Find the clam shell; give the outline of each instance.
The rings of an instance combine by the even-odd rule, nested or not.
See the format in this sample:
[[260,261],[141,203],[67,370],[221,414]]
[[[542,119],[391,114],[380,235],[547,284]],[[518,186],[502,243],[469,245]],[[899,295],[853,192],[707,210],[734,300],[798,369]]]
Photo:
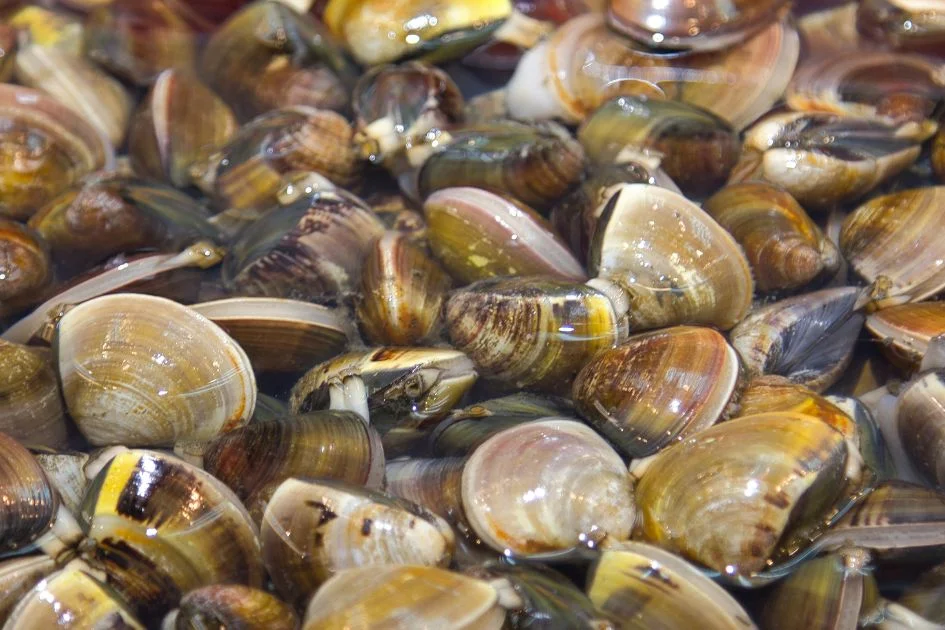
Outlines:
[[750,381],[738,400],[738,417],[775,412],[787,412],[796,413],[820,419],[856,443],[858,435],[858,425],[847,413],[825,397],[802,385],[793,382],[786,378],[778,376],[759,376]]
[[937,229],[945,217],[945,187],[929,187],[899,192],[874,198],[860,206],[845,220],[840,236],[840,247],[844,257],[855,272],[869,282],[874,283],[873,294],[875,305],[880,308],[906,302],[917,302],[937,294],[945,285],[945,266],[937,261],[945,260],[945,246],[937,236]]
[[48,479],[57,492],[62,503],[71,513],[78,514],[80,505],[87,491],[89,480],[85,473],[85,467],[91,458],[88,454],[76,452],[60,452],[44,449],[33,449],[33,456],[46,473]]
[[591,286],[544,278],[520,277],[485,280],[456,291],[447,302],[444,313],[445,323],[453,345],[468,355],[483,376],[507,388],[560,391],[598,351],[614,346],[619,339],[621,325],[611,299]]
[[464,515],[461,496],[462,490],[462,475],[466,460],[459,457],[446,457],[437,459],[399,459],[386,464],[386,490],[393,495],[422,506],[443,518],[465,533],[469,533],[470,529]]
[[229,487],[246,506],[257,522],[261,519],[267,502],[277,486],[290,477],[332,479],[375,488],[381,487],[384,474],[384,454],[379,435],[356,414],[348,411],[322,411],[265,421],[258,421],[220,436],[209,444],[204,454],[204,469]]
[[462,474],[462,498],[465,514],[474,531],[487,545],[504,554],[524,555],[568,549],[582,545],[595,546],[605,539],[618,541],[628,539],[634,522],[635,511],[630,477],[620,456],[598,435],[581,423],[565,419],[546,419],[513,427],[495,435],[481,445],[469,458]]
[[265,513],[261,528],[264,561],[279,592],[286,600],[304,606],[321,583],[344,569],[387,565],[448,566],[452,556],[454,536],[445,520],[421,507],[352,485],[323,481],[311,482],[288,478],[274,493]]
[[866,0],[857,4],[856,25],[861,33],[873,40],[881,42],[896,49],[934,52],[941,44],[945,38],[945,29],[941,7],[934,3],[921,0]]
[[719,333],[711,329],[691,327],[676,327],[632,336],[620,346],[599,353],[579,372],[572,389],[572,398],[580,414],[627,457],[637,458],[645,457],[710,426],[721,418],[735,391],[740,372],[738,355]]
[[243,348],[257,372],[296,372],[341,353],[348,343],[344,320],[334,309],[296,300],[272,298],[230,298],[192,305],[192,309],[211,320],[226,332]]
[[168,446],[181,439],[204,441],[243,424],[252,416],[256,394],[256,383],[248,357],[238,345],[216,325],[194,311],[164,298],[134,294],[120,294],[95,298],[70,310],[59,322],[56,345],[59,374],[67,410],[92,445],[122,444],[127,445]]
[[546,221],[529,207],[484,190],[473,188],[446,188],[429,195],[423,206],[428,225],[427,236],[433,252],[453,277],[465,284],[497,276],[542,275],[579,282],[587,279],[584,269]]
[[922,375],[900,392],[897,407],[898,429],[902,444],[911,461],[935,487],[945,490],[945,370],[935,370]]
[[883,309],[869,315],[866,321],[866,329],[882,342],[882,349],[896,364],[905,365],[913,369],[917,368],[925,355],[932,339],[945,333],[945,303],[937,302],[922,302],[905,304]]
[[[25,33],[24,38],[33,43],[43,46],[56,47],[64,50],[76,57],[81,57],[84,53],[84,26],[81,17],[62,11],[53,10],[39,6],[21,6],[5,17],[5,22],[18,31]],[[3,2],[4,7],[13,3]]]
[[0,430],[9,436],[26,444],[56,448],[65,447],[68,437],[68,432],[63,404],[59,391],[55,368],[48,353],[14,343],[0,340],[0,419]]
[[941,128],[936,135],[932,143],[931,154],[930,158],[934,173],[939,183],[945,182],[945,128]]
[[174,612],[174,628],[198,629],[203,628],[266,628],[270,630],[297,630],[300,624],[297,614],[290,606],[265,591],[236,584],[207,586],[190,592],[181,599],[179,610]]
[[943,597],[943,588],[945,588],[945,565],[939,565],[922,574],[914,583],[908,586],[899,601],[901,605],[933,622],[940,624],[945,624],[945,597]]
[[49,246],[37,232],[17,222],[0,217],[0,295],[0,314],[15,312],[38,301],[38,297],[52,284],[54,273]]
[[46,555],[39,555],[5,560],[0,563],[0,619],[6,621],[17,603],[24,598],[37,583],[57,569],[55,560]]
[[658,328],[678,324],[700,324],[728,330],[744,318],[751,305],[753,285],[748,262],[735,240],[705,212],[682,196],[660,187],[644,184],[622,184],[608,190],[609,198],[601,212],[590,249],[589,272],[620,285],[630,296],[630,329]]
[[658,454],[644,472],[636,487],[644,539],[719,572],[727,580],[737,580],[763,570],[775,555],[785,531],[805,520],[820,520],[843,488],[843,473],[848,455],[842,435],[820,420],[799,414],[779,412],[740,418],[709,428]]
[[59,507],[59,498],[42,468],[29,451],[8,435],[0,433],[0,484],[4,489],[4,499],[0,513],[0,549],[7,551],[23,548],[36,540],[51,528]]
[[744,250],[752,269],[757,288],[761,291],[792,290],[805,286],[822,276],[829,276],[838,270],[841,262],[838,250],[790,194],[774,186],[759,182],[728,185],[703,203],[703,209],[731,233]]

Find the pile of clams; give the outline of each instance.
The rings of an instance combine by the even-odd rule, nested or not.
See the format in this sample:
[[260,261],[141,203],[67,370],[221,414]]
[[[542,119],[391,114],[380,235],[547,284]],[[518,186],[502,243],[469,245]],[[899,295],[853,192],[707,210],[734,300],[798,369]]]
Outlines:
[[0,0],[0,625],[1,629],[488,630],[824,630],[945,628],[945,299],[945,4],[928,0],[862,0],[826,7],[772,0]]

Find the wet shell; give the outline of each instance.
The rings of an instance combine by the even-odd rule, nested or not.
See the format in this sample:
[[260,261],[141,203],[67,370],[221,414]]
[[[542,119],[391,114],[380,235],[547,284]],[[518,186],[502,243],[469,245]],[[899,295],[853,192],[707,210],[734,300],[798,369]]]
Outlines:
[[945,19],[941,6],[934,2],[928,2],[921,0],[865,0],[856,5],[856,24],[859,31],[871,39],[882,42],[896,49],[934,52],[945,40]]
[[201,315],[170,300],[138,294],[120,294],[96,298],[71,309],[59,322],[56,345],[59,374],[67,410],[92,445],[169,446],[182,439],[205,441],[245,423],[252,416],[257,386],[247,355],[225,332]]
[[645,470],[635,489],[642,518],[641,530],[645,539],[719,572],[731,581],[765,570],[786,530],[806,519],[821,519],[826,508],[837,499],[842,488],[847,451],[842,435],[821,421],[805,415],[779,412],[739,418],[710,428],[659,454]]
[[920,301],[936,294],[945,286],[945,244],[938,236],[938,228],[945,220],[945,187],[929,187],[899,192],[874,198],[860,206],[845,220],[840,236],[840,248],[851,268],[868,282],[874,283],[872,295],[877,307]]
[[933,140],[930,158],[934,173],[939,183],[945,182],[945,128],[941,128]]
[[579,413],[627,457],[638,458],[645,457],[710,426],[720,419],[735,391],[739,375],[738,355],[718,332],[708,328],[675,327],[632,336],[620,346],[597,354],[579,373],[572,389],[572,397]]
[[381,487],[384,473],[384,455],[379,435],[356,414],[348,411],[322,411],[264,421],[257,421],[223,435],[209,444],[204,454],[204,469],[232,489],[258,522],[272,493],[282,482],[291,477],[327,479],[334,479],[375,488]]
[[730,341],[742,358],[750,374],[754,376],[769,374],[785,376],[818,392],[825,390],[839,378],[851,359],[855,344],[865,317],[856,311],[861,291],[853,286],[823,290],[779,301],[755,310],[730,332]]
[[846,437],[856,441],[858,434],[858,424],[843,410],[829,400],[806,387],[781,376],[760,376],[751,380],[738,399],[738,416],[749,416],[763,413],[778,412],[791,412],[818,418],[835,429]]
[[727,230],[743,248],[751,266],[758,291],[792,290],[805,286],[822,276],[829,276],[837,271],[841,262],[838,250],[790,194],[774,186],[758,182],[728,185],[703,203],[703,208]]
[[79,513],[79,507],[85,495],[89,481],[85,472],[85,467],[91,457],[84,453],[67,451],[61,452],[43,448],[33,448],[33,455],[46,474],[52,486],[56,489],[63,505],[74,514]]
[[883,309],[869,315],[866,321],[866,327],[882,344],[883,352],[899,365],[905,365],[913,369],[917,368],[925,355],[932,339],[945,333],[945,302],[922,302],[901,305]]
[[361,276],[361,293],[357,308],[358,321],[367,340],[373,343],[405,346],[416,345],[433,338],[439,329],[441,307],[453,282],[437,263],[433,260],[405,234],[388,231],[373,244],[366,257]]
[[28,228],[17,222],[0,217],[0,296],[0,314],[11,314],[37,302],[39,298],[53,281],[53,267],[49,246],[35,230]]
[[612,347],[619,341],[621,330],[619,316],[608,296],[588,285],[541,278],[520,277],[485,280],[456,291],[446,304],[444,317],[450,338],[455,347],[467,354],[483,376],[507,388],[548,390],[558,392],[567,386],[584,364],[599,351]]
[[[323,585],[309,603],[303,626],[304,630],[343,630],[349,628],[449,628],[453,630],[498,630],[503,627],[506,612],[499,606],[497,591],[487,582],[434,567],[408,566],[385,566],[350,569],[339,573]],[[405,602],[400,606],[391,606],[392,601]]]
[[939,624],[945,624],[945,597],[943,597],[943,589],[945,589],[945,565],[939,565],[922,574],[913,584],[908,586],[899,601],[900,604],[930,620]]
[[604,204],[590,248],[589,272],[618,285],[628,293],[630,301],[630,328],[636,330],[682,324],[700,324],[728,330],[744,318],[751,305],[753,285],[749,264],[735,240],[705,212],[684,197],[666,189],[646,184],[622,184],[608,190],[609,200]]
[[174,624],[169,627],[175,630],[202,630],[212,628],[231,628],[237,630],[251,630],[255,628],[271,630],[297,630],[300,623],[295,611],[288,605],[265,591],[236,584],[207,586],[190,592],[181,599],[179,610],[172,612]]
[[0,433],[0,485],[4,490],[2,503],[0,507],[0,550],[9,551],[26,547],[50,529],[59,507],[59,500],[45,473],[30,452],[8,435]]
[[437,459],[400,459],[390,462],[386,468],[386,491],[393,495],[422,506],[445,519],[466,534],[471,531],[464,514],[461,496],[462,492],[462,475],[466,460],[459,457],[446,457]]
[[27,445],[56,448],[65,446],[67,439],[67,425],[55,369],[48,353],[18,344],[0,340],[0,431]]
[[462,477],[462,498],[465,514],[475,533],[488,545],[501,553],[523,555],[562,550],[584,545],[596,546],[606,539],[616,541],[628,539],[634,522],[635,510],[629,474],[621,458],[604,440],[585,425],[566,419],[548,419],[514,427],[497,434],[482,444],[467,461]]
[[256,528],[238,500],[224,485],[208,474],[174,457],[149,451],[130,450],[117,454],[96,476],[83,505],[82,516],[89,539],[95,542],[86,553],[89,564],[105,572],[108,585],[114,588],[144,617],[166,612],[185,593],[200,587],[220,583],[237,583],[260,588],[264,576]]
[[22,600],[37,583],[57,569],[55,560],[46,555],[39,555],[3,560],[0,564],[0,619],[6,621],[14,607]]
[[278,487],[267,508],[261,527],[263,559],[280,594],[288,601],[304,606],[320,584],[344,569],[386,565],[448,566],[452,556],[454,536],[447,523],[441,518],[419,506],[351,485],[324,481],[311,482],[290,478]]
[[936,370],[923,375],[906,387],[899,395],[897,414],[899,435],[903,445],[912,462],[935,487],[945,490],[945,370]]
[[545,275],[563,280],[582,281],[586,279],[583,268],[545,220],[530,208],[520,203],[483,190],[472,188],[447,188],[434,193],[423,203],[428,226],[427,235],[433,252],[453,277],[465,284],[497,276]]

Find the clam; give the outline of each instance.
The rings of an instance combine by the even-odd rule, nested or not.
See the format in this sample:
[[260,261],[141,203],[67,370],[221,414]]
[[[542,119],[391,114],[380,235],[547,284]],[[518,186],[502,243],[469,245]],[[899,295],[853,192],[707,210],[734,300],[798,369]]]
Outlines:
[[636,496],[641,515],[641,531],[644,539],[719,572],[725,579],[738,582],[766,569],[791,537],[789,530],[821,526],[844,487],[844,471],[848,455],[843,436],[824,422],[801,414],[779,412],[743,417],[711,427],[658,454],[646,468],[636,486]]
[[653,454],[675,441],[679,441],[710,426],[720,419],[736,390],[740,371],[738,355],[719,333],[712,329],[682,326],[634,335],[618,347],[600,352],[585,365],[575,380],[571,395],[580,414],[627,457],[640,458]]
[[838,250],[788,192],[763,182],[750,182],[728,185],[703,203],[703,209],[731,233],[744,250],[751,265],[757,288],[761,291],[791,290],[803,287],[822,277],[828,277],[838,271],[841,262]]
[[329,408],[354,410],[384,433],[395,427],[416,428],[435,422],[446,416],[476,381],[477,373],[472,361],[463,352],[446,348],[412,348],[382,347],[338,356],[311,369],[293,387],[290,398],[290,407],[293,413]]
[[178,251],[183,247],[201,239],[220,240],[219,231],[208,222],[209,214],[189,196],[164,184],[118,173],[104,173],[88,178],[83,184],[64,191],[42,207],[30,218],[29,225],[39,233],[48,244],[57,267],[62,275],[73,276],[114,255],[139,250]]
[[856,23],[859,31],[872,39],[889,45],[897,49],[911,49],[933,52],[940,47],[945,38],[945,14],[938,3],[921,0],[865,0],[857,4]]
[[62,627],[77,628],[119,628],[133,630],[144,630],[144,626],[122,600],[97,577],[94,571],[80,562],[76,562],[44,578],[35,585],[14,608],[4,626],[9,630],[37,630]]
[[54,572],[57,568],[55,560],[46,555],[38,555],[9,559],[0,561],[0,620],[6,621],[15,606],[25,596],[44,578]]
[[39,349],[31,348],[16,343],[0,340],[0,430],[9,436],[26,444],[56,448],[65,446],[68,437],[66,420],[55,369],[48,354]]
[[111,164],[114,158],[112,147],[98,130],[69,107],[40,91],[3,83],[0,87],[0,119],[2,123],[0,162],[3,176],[0,180],[0,214],[23,221],[59,193],[91,172]]
[[391,565],[350,569],[340,572],[325,583],[309,602],[303,625],[304,630],[341,630],[347,628],[387,628],[391,630],[407,630],[411,628],[449,628],[453,630],[500,630],[505,620],[505,610],[499,605],[498,592],[487,582],[435,567]]
[[886,438],[871,410],[859,398],[837,395],[825,396],[826,400],[855,422],[857,435],[855,442],[866,466],[871,470],[876,480],[880,481],[895,477],[894,464]]
[[700,324],[728,330],[744,318],[751,305],[753,285],[748,262],[735,240],[705,212],[681,195],[660,187],[644,184],[622,184],[607,190],[609,197],[601,211],[590,247],[589,273],[617,284],[628,293],[630,301],[630,329],[645,329],[681,324]]
[[545,278],[519,277],[484,280],[454,292],[445,306],[444,319],[453,346],[468,355],[482,376],[506,388],[559,391],[569,383],[585,363],[598,352],[614,346],[621,337],[621,317],[608,295],[588,285]]
[[945,215],[945,187],[928,187],[899,192],[874,198],[860,206],[845,220],[840,236],[840,248],[851,269],[868,282],[873,283],[871,297],[878,308],[909,302],[917,302],[935,295],[945,287],[945,251],[941,242],[937,237],[937,229]]
[[238,127],[234,114],[224,102],[198,79],[188,72],[169,68],[158,75],[134,116],[129,135],[129,154],[136,173],[164,180],[179,188],[184,188],[191,183],[191,166],[207,159],[212,153],[220,149],[236,134]]
[[474,451],[463,469],[461,490],[464,512],[473,530],[484,543],[503,554],[525,555],[570,549],[579,546],[595,547],[605,541],[621,541],[629,538],[634,522],[635,510],[630,477],[620,456],[599,436],[580,422],[558,418],[526,423],[506,430],[491,437]]
[[897,409],[899,437],[906,452],[912,462],[934,486],[945,490],[945,370],[935,370],[923,374],[903,389],[899,395]]
[[386,464],[386,492],[421,506],[445,519],[466,535],[474,536],[464,514],[462,500],[462,480],[465,461],[462,457],[446,457],[437,459],[398,459]]
[[232,244],[231,253],[224,262],[222,278],[225,286],[240,295],[266,297],[332,300],[355,289],[360,276],[363,259],[374,239],[383,233],[385,227],[369,208],[356,198],[326,194],[310,200],[304,198],[268,214],[243,230]]
[[945,597],[943,597],[943,588],[945,588],[945,565],[939,565],[920,575],[914,583],[908,586],[900,599],[899,604],[920,615],[932,622],[945,625]]
[[445,7],[432,0],[413,0],[392,5],[384,0],[329,0],[324,13],[325,24],[345,43],[357,61],[366,66],[391,62],[406,57],[426,56],[441,60],[457,57],[483,42],[498,25],[512,13],[512,3],[508,0],[459,0]]
[[642,45],[672,51],[685,50],[700,51],[724,49],[737,44],[778,18],[787,4],[786,0],[767,0],[760,2],[705,2],[698,5],[680,1],[640,0],[608,0],[608,22],[611,27],[625,34]]
[[289,477],[331,479],[374,488],[381,488],[384,474],[384,454],[379,435],[356,414],[348,411],[321,411],[301,415],[258,421],[220,436],[208,445],[203,456],[203,468],[229,487],[246,506],[257,522],[262,518],[265,507],[275,489]]
[[21,549],[33,543],[52,528],[59,509],[59,499],[42,468],[29,451],[7,434],[0,433],[0,483],[3,489],[3,499],[0,511],[0,550],[9,551]]
[[161,626],[170,630],[202,630],[206,628],[235,628],[250,629],[255,628],[275,630],[297,630],[300,623],[296,612],[288,605],[266,591],[237,584],[225,584],[208,586],[191,591],[182,597],[178,609],[170,613]]
[[346,323],[337,311],[326,307],[297,300],[270,298],[231,298],[195,304],[192,309],[211,320],[231,336],[247,354],[256,372],[296,372],[341,353],[347,345]]
[[910,166],[918,157],[921,147],[916,141],[898,136],[895,128],[875,120],[845,117],[827,113],[794,112],[770,114],[750,128],[746,133],[741,162],[735,169],[731,181],[738,182],[754,179],[760,179],[785,189],[806,209],[822,208],[857,199]]
[[241,120],[248,120],[267,111],[282,107],[300,105],[342,111],[348,104],[351,84],[356,73],[353,64],[321,23],[292,9],[282,2],[252,2],[229,18],[209,39],[200,59],[200,74],[209,86],[223,98]]
[[[19,7],[11,12],[5,12],[4,21],[18,32],[17,40],[24,37],[30,42],[45,46],[53,46],[61,49],[76,57],[82,57],[84,53],[84,30],[83,20],[78,16],[64,11],[47,8],[46,6],[24,6],[20,3],[15,3]],[[7,5],[12,3],[7,2],[0,4]]]
[[939,183],[945,182],[945,128],[941,128],[936,135],[932,143],[931,156],[931,162],[934,173]]
[[582,281],[586,279],[583,268],[545,220],[528,206],[481,189],[461,187],[441,189],[429,196],[423,205],[427,221],[427,235],[432,251],[453,277],[465,284],[497,276],[542,275],[569,281]]
[[201,315],[170,300],[138,294],[120,294],[95,298],[68,311],[59,322],[56,344],[59,375],[67,409],[86,439],[93,445],[168,446],[180,440],[205,441],[245,423],[252,414],[256,393],[255,377],[246,354],[225,332]]
[[858,435],[858,425],[847,413],[825,397],[804,386],[780,376],[758,376],[750,381],[743,391],[738,401],[738,416],[748,416],[765,413],[778,412],[790,412],[818,418],[855,442]]
[[712,193],[724,184],[738,159],[740,148],[737,134],[726,121],[711,112],[690,104],[641,95],[637,96],[622,96],[605,103],[585,120],[578,133],[578,137],[589,158],[596,163],[619,163],[636,160],[652,168],[660,168],[689,196],[701,197]]
[[78,514],[81,503],[85,495],[89,481],[85,470],[91,456],[85,453],[69,451],[57,451],[41,447],[33,447],[32,451],[35,459],[43,469],[51,485],[55,488],[63,505],[73,514]]
[[735,129],[742,129],[772,107],[780,98],[789,81],[798,57],[799,41],[797,33],[787,21],[778,20],[744,42],[725,51],[681,56],[662,54],[626,38],[610,29],[602,12],[575,17],[560,27],[546,40],[525,53],[507,87],[509,115],[517,119],[534,120],[560,119],[574,123],[579,122],[605,102],[619,95],[664,96],[706,109],[727,120]]
[[15,221],[0,217],[0,279],[0,314],[12,314],[35,303],[37,299],[53,282],[53,266],[48,243],[35,231]]
[[591,601],[605,613],[618,620],[617,627],[623,630],[642,630],[652,628],[700,628],[718,630],[750,629],[755,627],[748,615],[738,602],[722,588],[703,575],[698,569],[677,556],[650,545],[637,542],[622,542],[605,549],[589,569],[586,589]]
[[292,478],[282,483],[272,496],[261,525],[261,539],[264,561],[279,592],[286,600],[303,606],[322,583],[344,569],[388,565],[448,566],[452,556],[454,536],[447,523],[441,518],[419,506],[356,486],[323,480],[305,481]]
[[364,262],[361,277],[361,291],[357,305],[358,320],[365,337],[372,343],[406,346],[419,344],[434,337],[439,329],[441,307],[452,284],[450,277],[425,251],[411,242],[410,237],[402,233],[387,231],[371,247]]
[[452,141],[426,159],[418,175],[418,188],[420,196],[424,198],[439,190],[456,187],[469,187],[480,188],[513,198],[533,208],[542,208],[555,201],[581,179],[584,165],[584,153],[579,143],[563,128],[548,125],[538,126],[499,121],[482,125],[472,125],[451,131]]
[[92,567],[105,573],[108,585],[116,590],[143,617],[164,613],[177,603],[183,594],[197,588],[220,583],[235,583],[260,588],[264,575],[256,529],[237,498],[220,482],[210,475],[174,457],[149,451],[127,450],[113,457],[96,476],[83,504],[82,516],[90,542],[84,556]]
[[865,318],[858,311],[861,291],[853,286],[823,290],[778,301],[753,311],[730,333],[730,341],[741,357],[749,373],[753,376],[768,374],[785,376],[818,392],[826,389],[839,378],[850,361],[855,343]]
[[883,309],[870,314],[866,321],[866,329],[881,342],[883,351],[894,363],[912,368],[917,368],[925,355],[933,338],[945,333],[945,303],[932,301],[904,304]]

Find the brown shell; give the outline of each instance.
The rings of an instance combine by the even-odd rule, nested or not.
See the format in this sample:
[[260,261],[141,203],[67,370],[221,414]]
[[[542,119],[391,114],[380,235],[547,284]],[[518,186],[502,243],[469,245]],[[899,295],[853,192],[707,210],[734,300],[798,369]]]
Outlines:
[[0,296],[0,314],[11,314],[39,301],[53,280],[53,271],[49,248],[38,233],[20,223],[0,217]]
[[924,374],[907,386],[899,395],[897,411],[898,430],[902,445],[914,465],[937,488],[945,491],[945,370],[936,370]]
[[207,586],[190,592],[181,599],[179,608],[174,617],[174,628],[180,630],[196,630],[204,628],[265,628],[269,630],[297,630],[299,626],[299,619],[292,607],[265,591],[237,584]]
[[66,445],[68,429],[56,374],[50,354],[38,348],[32,348],[0,339],[0,431],[28,445],[61,448]]
[[0,506],[0,550],[11,551],[25,547],[36,540],[50,529],[58,511],[60,502],[43,469],[29,451],[7,434],[0,433],[0,487],[4,487],[4,499]]
[[868,315],[865,327],[880,341],[883,353],[896,364],[911,369],[917,369],[928,348],[930,342],[934,337],[945,334],[945,302],[932,301],[904,304],[883,309]]
[[802,414],[820,419],[837,430],[846,437],[855,439],[857,432],[857,425],[847,414],[827,399],[808,388],[782,376],[770,375],[753,378],[739,397],[737,417],[773,412],[789,412]]

